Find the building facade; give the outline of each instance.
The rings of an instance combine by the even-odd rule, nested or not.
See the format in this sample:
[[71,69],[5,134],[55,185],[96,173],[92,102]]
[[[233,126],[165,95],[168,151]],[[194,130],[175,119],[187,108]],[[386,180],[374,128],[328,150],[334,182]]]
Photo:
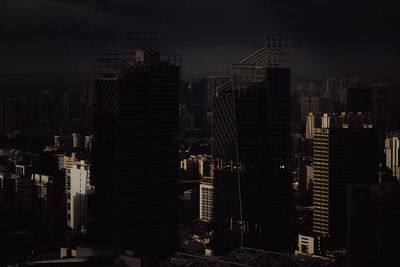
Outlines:
[[213,178],[209,177],[204,177],[200,182],[200,211],[199,209],[200,220],[210,223],[212,221],[213,215]]
[[87,204],[89,195],[94,193],[94,186],[90,185],[90,163],[82,160],[72,165],[70,172],[70,178],[71,182],[70,187],[70,220],[68,220],[68,226],[72,229],[79,232],[86,232],[87,227],[88,215]]

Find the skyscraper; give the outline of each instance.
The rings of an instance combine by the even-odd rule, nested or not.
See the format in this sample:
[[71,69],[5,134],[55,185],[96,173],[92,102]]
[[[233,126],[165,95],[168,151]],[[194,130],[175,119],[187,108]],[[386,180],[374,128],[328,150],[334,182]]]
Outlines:
[[134,35],[127,38],[126,43],[127,52],[120,54],[102,54],[97,57],[97,77],[94,95],[94,119],[95,137],[92,166],[92,182],[95,187],[95,196],[88,201],[92,215],[88,228],[89,234],[97,243],[122,249],[132,249],[141,254],[157,256],[166,256],[173,252],[177,244],[177,227],[176,214],[177,206],[178,150],[175,136],[178,130],[178,112],[181,57],[155,39],[138,39]]
[[241,245],[251,247],[271,249],[287,249],[288,219],[290,210],[291,182],[286,166],[290,153],[290,98],[291,76],[288,53],[290,42],[286,37],[275,36],[267,39],[264,47],[243,60],[238,64],[233,65],[233,75],[231,80],[220,86],[214,92],[213,106],[212,151],[215,165],[214,174],[214,222],[215,232],[214,245],[217,253],[223,253]]
[[346,231],[346,190],[347,186],[351,185],[368,183],[372,184],[378,182],[377,163],[378,147],[375,129],[369,128],[317,128],[314,134],[313,153],[314,178],[313,195],[313,204],[314,208],[313,221],[313,230],[321,242],[318,245],[318,251],[323,254],[326,249],[339,249],[344,248],[345,235]]

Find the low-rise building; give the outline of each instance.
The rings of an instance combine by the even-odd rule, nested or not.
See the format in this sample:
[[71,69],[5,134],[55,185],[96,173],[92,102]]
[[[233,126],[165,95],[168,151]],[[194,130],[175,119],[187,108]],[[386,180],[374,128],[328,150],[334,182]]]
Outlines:
[[298,250],[295,251],[295,255],[314,255],[314,237],[302,235],[303,234],[298,234]]

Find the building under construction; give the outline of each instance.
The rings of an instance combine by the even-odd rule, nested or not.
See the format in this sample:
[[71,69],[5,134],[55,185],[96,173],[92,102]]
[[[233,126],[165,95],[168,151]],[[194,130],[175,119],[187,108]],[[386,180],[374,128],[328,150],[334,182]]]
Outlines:
[[240,246],[251,247],[272,250],[286,250],[289,246],[289,215],[291,211],[291,183],[287,165],[290,154],[290,99],[291,79],[290,56],[290,38],[279,36],[268,36],[265,41],[265,46],[237,64],[232,65],[232,79],[215,89],[213,96],[212,151],[214,163],[214,240],[215,252],[224,254]]
[[178,131],[179,86],[181,73],[181,56],[150,36],[141,37],[136,34],[129,34],[126,40],[126,52],[119,54],[98,54],[96,61],[96,81],[94,95],[94,118],[95,138],[92,163],[92,182],[96,189],[95,195],[89,202],[89,209],[91,214],[88,231],[91,240],[99,246],[133,250],[142,255],[163,256],[169,255],[177,248],[177,208],[178,148],[175,135]]

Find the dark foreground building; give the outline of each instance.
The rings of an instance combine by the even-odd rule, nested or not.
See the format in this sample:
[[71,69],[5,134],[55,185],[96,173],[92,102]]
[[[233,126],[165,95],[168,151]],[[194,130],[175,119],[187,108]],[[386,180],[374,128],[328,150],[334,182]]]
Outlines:
[[231,80],[214,90],[213,108],[212,149],[215,164],[214,173],[214,219],[215,235],[214,242],[216,253],[225,253],[239,246],[251,247],[272,250],[286,250],[289,246],[289,216],[291,204],[291,187],[290,176],[287,169],[287,164],[290,153],[290,101],[291,73],[288,60],[289,41],[285,38],[277,37],[272,40],[267,40],[266,46],[242,61],[238,64],[233,65],[234,74]]
[[132,37],[126,40],[127,53],[98,55],[96,65],[97,78],[95,88],[94,104],[95,110],[94,124],[96,140],[93,151],[93,183],[96,193],[89,201],[90,219],[88,232],[91,240],[98,245],[120,249],[130,249],[142,254],[162,257],[171,254],[177,247],[177,204],[178,150],[175,134],[178,130],[178,114],[180,71],[181,57],[157,41],[153,39],[136,39]]
[[398,226],[400,222],[400,183],[392,183],[390,184],[368,185],[359,185],[349,186],[347,193],[347,254],[350,266],[383,266],[387,267],[392,266],[398,266],[397,254],[400,248],[400,230]]

